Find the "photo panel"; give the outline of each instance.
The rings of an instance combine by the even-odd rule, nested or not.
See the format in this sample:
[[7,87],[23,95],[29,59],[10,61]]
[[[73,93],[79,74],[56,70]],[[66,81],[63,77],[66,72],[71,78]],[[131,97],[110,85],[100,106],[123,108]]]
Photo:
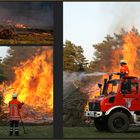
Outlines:
[[139,117],[140,113],[140,102],[139,104],[140,96],[140,82],[139,78],[140,72],[139,68],[140,64],[140,23],[139,19],[140,5],[138,2],[64,2],[63,7],[63,22],[64,26],[63,39],[63,132],[64,138],[140,138],[139,131],[140,133],[140,127],[135,127],[140,125],[140,121]]
[[49,46],[0,46],[0,117],[1,115],[0,124],[0,138],[17,138],[17,131],[19,135],[18,138],[53,138],[53,47]]
[[51,2],[33,2],[29,1],[23,2],[14,2],[10,1],[12,2],[0,2],[0,44],[3,45],[14,45],[19,44],[23,45],[27,44],[40,45],[53,45],[54,40],[53,35],[53,3]]
[[20,1],[16,2],[0,2],[0,138],[53,138],[53,124],[54,118],[53,116],[54,112],[53,108],[54,84],[53,63],[54,51],[54,7],[53,2],[42,1],[32,2],[33,1],[24,2]]

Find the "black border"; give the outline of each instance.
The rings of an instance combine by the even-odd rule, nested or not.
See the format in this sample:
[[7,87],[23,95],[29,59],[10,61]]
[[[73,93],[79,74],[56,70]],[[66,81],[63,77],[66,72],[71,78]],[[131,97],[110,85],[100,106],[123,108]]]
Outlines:
[[53,62],[54,68],[54,108],[53,106],[54,110],[53,122],[54,126],[54,138],[63,138],[63,85],[62,87],[63,83],[63,2],[58,2],[57,0],[54,4],[54,38],[54,64]]

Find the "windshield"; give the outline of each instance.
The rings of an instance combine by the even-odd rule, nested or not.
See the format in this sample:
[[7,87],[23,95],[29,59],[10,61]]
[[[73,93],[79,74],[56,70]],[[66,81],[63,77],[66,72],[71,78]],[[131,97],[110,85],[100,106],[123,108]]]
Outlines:
[[121,80],[112,80],[108,82],[107,90],[107,94],[113,94],[117,93],[118,88],[120,81]]

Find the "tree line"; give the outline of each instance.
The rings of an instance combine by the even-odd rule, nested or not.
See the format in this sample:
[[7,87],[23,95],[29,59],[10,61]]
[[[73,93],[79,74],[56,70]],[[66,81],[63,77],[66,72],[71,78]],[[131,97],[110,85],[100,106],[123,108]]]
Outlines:
[[[7,55],[3,58],[4,59],[0,58],[0,86],[4,84],[2,83],[10,84],[13,80],[14,82],[15,76],[14,69],[12,68],[20,66],[22,64],[19,62],[23,62],[27,60],[27,59],[31,59],[36,55],[41,54],[41,53],[44,48],[44,47],[39,46],[41,47],[25,46],[10,46],[8,50]],[[2,107],[4,104],[3,97],[4,99],[3,94],[5,89],[2,89],[1,87],[0,92],[0,118],[1,118],[5,115],[4,114]],[[1,119],[0,120],[1,122]]]
[[[83,46],[78,46],[68,40],[65,41],[63,51],[63,69],[64,71],[73,72],[81,72],[79,71],[88,72],[98,72],[96,71],[103,72],[108,72],[114,65],[112,62],[113,58],[114,60],[114,55],[111,54],[113,54],[120,49],[122,49],[123,40],[123,36],[129,32],[127,31],[122,28],[120,32],[121,33],[114,33],[112,36],[110,35],[105,36],[103,41],[101,43],[93,44],[92,46],[95,51],[94,50],[93,56],[91,61],[89,62],[84,55],[84,51],[82,47]],[[130,32],[131,32],[139,36],[138,30],[134,27],[133,26]],[[122,54],[118,54],[118,59],[122,59],[123,58]]]

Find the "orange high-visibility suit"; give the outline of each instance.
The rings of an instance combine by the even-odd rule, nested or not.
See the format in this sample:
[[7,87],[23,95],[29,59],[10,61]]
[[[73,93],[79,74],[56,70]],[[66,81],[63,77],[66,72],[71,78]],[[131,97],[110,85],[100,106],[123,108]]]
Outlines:
[[18,120],[16,121],[20,120],[19,108],[20,110],[23,104],[24,103],[22,103],[16,99],[12,99],[9,103],[9,108],[10,116],[10,120]]
[[126,76],[130,75],[129,74],[129,69],[127,65],[123,65],[125,66],[121,66],[120,71],[120,73],[122,73]]

